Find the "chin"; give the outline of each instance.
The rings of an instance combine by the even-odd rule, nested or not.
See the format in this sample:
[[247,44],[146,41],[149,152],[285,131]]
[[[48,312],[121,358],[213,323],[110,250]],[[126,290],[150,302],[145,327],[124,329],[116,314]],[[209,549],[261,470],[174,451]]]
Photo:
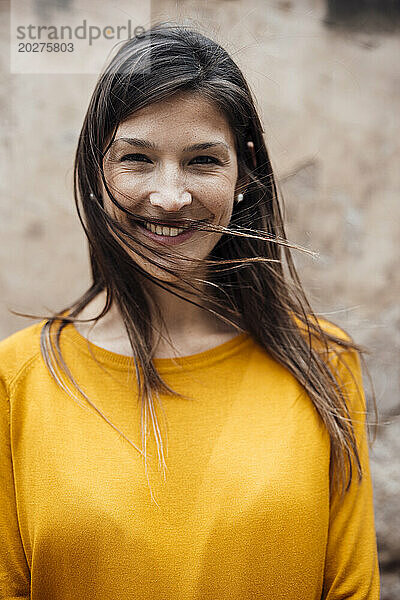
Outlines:
[[[141,268],[148,274],[155,278],[161,282],[169,283],[182,283],[181,276],[191,282],[195,279],[194,278],[199,276],[199,271],[195,269],[197,268],[192,266],[190,270],[185,270],[181,265],[179,271],[175,266],[177,274],[167,272],[163,268],[159,268],[154,265],[144,265],[140,264]],[[170,266],[166,264],[171,270],[174,270],[174,265]]]

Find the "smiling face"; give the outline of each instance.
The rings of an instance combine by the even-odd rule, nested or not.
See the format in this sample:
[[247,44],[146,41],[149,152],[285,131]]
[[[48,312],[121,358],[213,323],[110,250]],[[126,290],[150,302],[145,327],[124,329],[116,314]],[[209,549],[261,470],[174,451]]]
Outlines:
[[[226,119],[216,106],[198,95],[180,93],[167,100],[153,104],[138,111],[119,125],[113,142],[104,160],[104,173],[107,184],[113,195],[122,206],[148,221],[143,223],[132,220],[112,203],[103,187],[104,209],[126,226],[138,242],[142,241],[161,252],[174,253],[176,257],[173,261],[151,255],[159,264],[174,268],[175,261],[179,261],[179,266],[187,272],[197,269],[195,264],[179,259],[179,255],[195,259],[206,259],[222,234],[188,229],[181,232],[179,226],[184,224],[183,219],[205,220],[213,224],[227,226],[231,220],[234,198],[238,190],[238,165],[233,134]],[[130,249],[126,249],[132,259],[146,271],[164,281],[173,281],[174,277],[140,257]],[[171,224],[170,228],[162,229],[162,224]],[[140,249],[146,255],[147,249]],[[160,223],[156,229],[156,220]]]

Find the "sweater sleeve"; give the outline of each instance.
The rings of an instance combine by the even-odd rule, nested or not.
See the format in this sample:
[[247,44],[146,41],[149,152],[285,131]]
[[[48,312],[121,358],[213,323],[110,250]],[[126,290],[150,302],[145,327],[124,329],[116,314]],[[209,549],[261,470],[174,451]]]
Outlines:
[[20,534],[18,521],[10,441],[9,404],[5,386],[0,378],[0,503],[0,600],[29,599],[30,595],[30,574]]
[[322,600],[377,600],[380,596],[380,579],[374,518],[373,493],[369,462],[368,439],[366,425],[366,406],[363,388],[359,354],[353,350],[342,353],[344,364],[340,361],[339,374],[352,420],[364,478],[359,485],[357,467],[353,462],[353,476],[351,486],[340,504],[338,495],[333,495],[330,508],[329,529],[326,554]]

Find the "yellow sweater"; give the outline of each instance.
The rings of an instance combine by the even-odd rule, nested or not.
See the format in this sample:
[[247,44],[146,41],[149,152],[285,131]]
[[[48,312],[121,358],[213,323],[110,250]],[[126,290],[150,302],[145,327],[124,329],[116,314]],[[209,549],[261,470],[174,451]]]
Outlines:
[[[354,383],[344,368],[342,374],[348,387],[365,476],[359,488],[357,474],[342,506],[329,502],[329,437],[311,402],[297,381],[245,333],[211,350],[178,359],[155,359],[156,368],[173,388],[193,399],[160,396],[168,426],[167,480],[157,468],[157,449],[152,434],[149,438],[149,481],[158,506],[152,501],[141,455],[78,394],[81,404],[74,402],[51,378],[40,355],[39,336],[43,322],[27,327],[0,342],[0,420],[1,424],[0,473],[0,599],[29,598],[33,600],[240,600],[260,598],[270,600],[379,599],[379,575],[367,439],[364,421],[365,401],[357,401]],[[131,358],[89,344],[100,365],[92,359],[86,341],[71,324],[61,334],[61,349],[74,377],[91,400],[127,438],[141,448],[140,413]],[[358,382],[362,383],[358,354],[346,352],[348,363]]]

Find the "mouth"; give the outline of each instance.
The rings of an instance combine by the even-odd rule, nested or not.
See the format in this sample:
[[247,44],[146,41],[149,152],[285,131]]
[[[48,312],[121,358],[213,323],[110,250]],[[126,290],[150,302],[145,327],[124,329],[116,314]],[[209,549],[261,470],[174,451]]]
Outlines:
[[[184,235],[186,240],[187,234],[192,234],[197,230],[192,227],[192,223],[188,223],[184,221],[165,221],[150,219],[135,219],[130,222],[137,225],[142,229],[155,235],[159,238],[173,238],[178,237],[182,240]],[[197,224],[208,222],[207,218],[202,220],[192,220]]]
[[[169,221],[150,219],[136,218],[131,220],[131,223],[135,225],[145,236],[164,245],[169,245],[173,246],[185,241],[192,237],[196,233],[197,229],[192,227],[192,223],[188,223],[183,220],[179,221]],[[201,220],[192,220],[196,225],[210,221],[207,219]]]

